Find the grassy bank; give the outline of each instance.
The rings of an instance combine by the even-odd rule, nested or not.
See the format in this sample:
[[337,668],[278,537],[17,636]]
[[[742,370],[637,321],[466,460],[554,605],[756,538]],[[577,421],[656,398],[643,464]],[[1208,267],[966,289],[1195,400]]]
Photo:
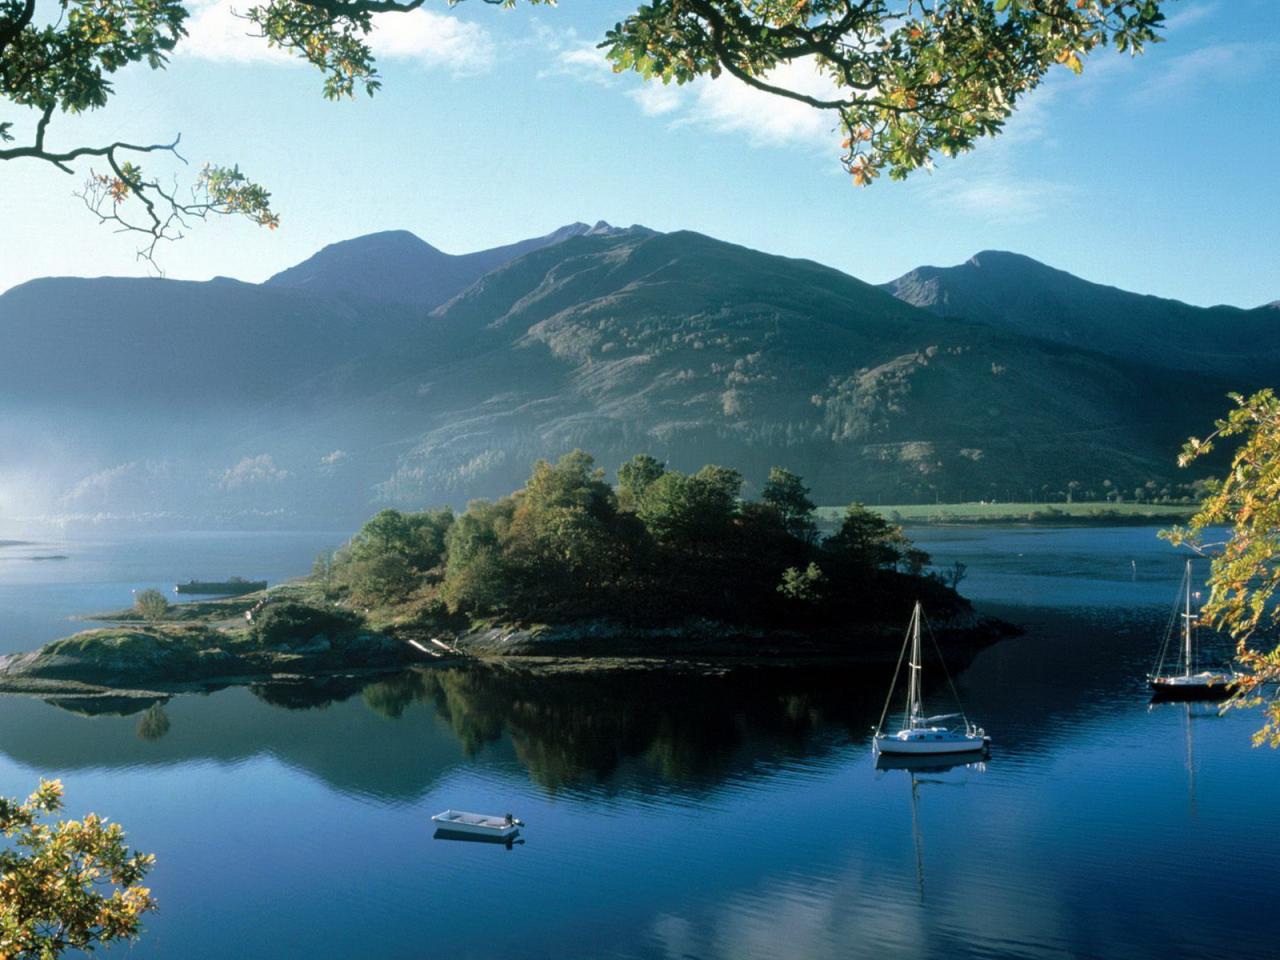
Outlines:
[[[1002,524],[1006,523],[1130,525],[1154,525],[1175,523],[1187,520],[1198,508],[1193,504],[1107,503],[1089,502],[1052,504],[1020,502],[996,503],[973,502],[954,504],[869,505],[869,509],[894,522],[905,524]],[[843,515],[844,507],[818,507],[818,513],[823,523],[834,524]]]

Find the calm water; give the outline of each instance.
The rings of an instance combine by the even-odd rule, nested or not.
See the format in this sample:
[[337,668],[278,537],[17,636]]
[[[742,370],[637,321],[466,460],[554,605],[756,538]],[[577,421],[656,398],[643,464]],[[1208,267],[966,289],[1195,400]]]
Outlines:
[[[854,957],[1201,958],[1273,955],[1275,926],[1258,901],[1280,882],[1280,755],[1247,746],[1255,718],[1175,705],[1149,707],[1141,683],[1177,583],[1181,560],[1144,529],[1115,530],[989,530],[916,533],[937,558],[969,564],[964,591],[1029,628],[1025,636],[990,648],[956,680],[966,705],[997,740],[987,764],[938,772],[876,771],[867,745],[888,681],[882,670],[736,672],[716,677],[644,674],[533,676],[523,670],[440,667],[367,685],[267,686],[173,699],[163,706],[168,728],[136,703],[105,704],[117,714],[84,715],[85,705],[0,697],[0,794],[25,793],[40,773],[64,778],[72,813],[98,809],[127,825],[132,841],[159,857],[151,880],[162,905],[132,957],[484,957],[801,958]],[[523,844],[505,847],[433,839],[427,816],[447,807],[516,813],[528,822]],[[272,575],[268,563],[247,567],[249,556],[285,556],[289,548],[263,537],[202,566],[196,543],[180,574],[148,574],[161,583],[185,575]],[[39,609],[56,609],[40,587],[27,582],[26,594]],[[11,628],[10,599],[0,607],[0,630]],[[317,545],[298,543],[303,569]]]
[[[222,580],[230,576],[269,580],[272,584],[308,573],[316,554],[340,546],[350,534],[337,532],[271,533],[196,532],[143,535],[107,540],[50,540],[7,546],[0,544],[0,654],[31,649],[93,624],[69,622],[68,617],[123,608],[133,604],[133,590],[157,588],[174,600],[173,584],[190,579]],[[66,559],[40,559],[36,557],[62,557]]]

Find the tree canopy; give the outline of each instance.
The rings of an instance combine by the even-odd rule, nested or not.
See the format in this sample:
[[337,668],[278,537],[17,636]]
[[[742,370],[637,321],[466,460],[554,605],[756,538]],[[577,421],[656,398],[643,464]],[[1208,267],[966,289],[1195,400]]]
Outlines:
[[[957,602],[938,573],[920,578],[929,557],[912,547],[900,528],[855,503],[825,539],[819,536],[803,479],[778,466],[771,470],[759,501],[742,499],[743,476],[734,470],[711,464],[687,475],[643,454],[620,467],[617,487],[610,486],[590,455],[576,450],[556,462],[538,461],[523,488],[497,501],[474,501],[464,513],[383,511],[370,520],[323,570],[323,586],[331,595],[351,603],[394,610],[396,618],[421,614],[427,618],[553,622],[600,618],[663,626],[693,617],[749,626],[822,627],[885,613],[885,605],[923,590],[945,605]],[[431,530],[430,547],[424,551],[414,530]]]
[[[776,0],[648,0],[606,33],[600,46],[616,70],[676,84],[727,74],[754,88],[830,111],[844,137],[840,160],[858,185],[867,185],[884,171],[896,178],[972,147],[979,138],[997,134],[1018,104],[1057,65],[1079,73],[1088,54],[1105,45],[1134,54],[1158,39],[1162,0]],[[167,153],[179,157],[179,136],[165,143],[119,141],[55,147],[49,128],[56,114],[104,109],[114,94],[113,75],[134,63],[160,70],[186,34],[189,11],[183,0],[0,0],[0,105],[17,111],[0,119],[0,160],[32,159],[75,174],[77,161],[91,161],[80,196],[99,221],[144,235],[139,255],[153,261],[158,241],[178,238],[196,220],[235,215],[273,229],[281,223],[268,191],[232,165],[205,164],[187,189],[168,184],[142,162],[147,155]],[[243,14],[265,44],[297,56],[321,71],[324,97],[336,99],[375,93],[382,83],[369,41],[374,14],[407,13],[422,7],[427,0],[266,0]],[[827,93],[814,94],[811,84],[789,82],[779,69],[790,64],[808,65],[822,77]],[[513,7],[520,0],[481,0],[492,6]],[[530,5],[552,5],[556,0],[523,0]]]
[[142,916],[156,907],[149,890],[141,885],[154,860],[150,855],[129,851],[122,828],[90,813],[79,821],[43,822],[44,818],[62,810],[62,784],[57,781],[42,781],[37,790],[24,802],[0,797],[0,835],[8,841],[0,852],[0,958],[56,958],[68,950],[91,951],[95,946],[133,939],[140,933]]
[[[1210,596],[1202,612],[1211,624],[1230,633],[1237,643],[1237,660],[1245,672],[1231,703],[1238,706],[1260,706],[1266,699],[1264,727],[1255,735],[1255,742],[1280,747],[1280,693],[1273,688],[1267,700],[1263,687],[1280,680],[1280,646],[1258,648],[1254,641],[1260,636],[1273,635],[1280,622],[1276,593],[1280,586],[1280,398],[1269,388],[1248,397],[1233,393],[1234,407],[1207,438],[1190,438],[1178,462],[1183,466],[1211,452],[1221,439],[1241,438],[1224,478],[1209,485],[1208,495],[1186,528],[1174,528],[1164,535],[1175,544],[1184,544],[1211,556]],[[1230,528],[1226,541],[1212,539],[1223,524]]]

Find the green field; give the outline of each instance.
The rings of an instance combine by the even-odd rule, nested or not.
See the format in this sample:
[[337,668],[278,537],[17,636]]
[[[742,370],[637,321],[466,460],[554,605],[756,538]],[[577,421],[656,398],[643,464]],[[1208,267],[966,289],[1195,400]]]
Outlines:
[[[1016,502],[994,503],[971,502],[956,504],[866,505],[870,509],[895,522],[910,524],[942,523],[967,524],[990,523],[1096,524],[1163,524],[1187,520],[1198,508],[1193,504],[1107,503],[1091,502],[1067,503],[1038,503]],[[819,520],[825,524],[837,523],[845,507],[818,507]]]

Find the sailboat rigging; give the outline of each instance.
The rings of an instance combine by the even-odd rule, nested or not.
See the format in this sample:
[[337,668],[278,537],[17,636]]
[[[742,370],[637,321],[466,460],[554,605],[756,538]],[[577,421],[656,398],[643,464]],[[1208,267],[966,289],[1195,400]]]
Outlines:
[[[907,634],[881,718],[875,729],[872,744],[877,755],[924,755],[981,753],[988,748],[990,741],[984,730],[971,723],[963,712],[927,716],[924,710],[922,689],[923,659],[921,640],[922,607],[918,601],[914,607]],[[894,733],[885,733],[885,722],[908,647],[910,651],[907,698],[900,730]],[[940,722],[957,718],[961,720],[961,725],[941,726]]]
[[[1195,628],[1199,622],[1198,614],[1193,613],[1191,599],[1192,561],[1188,558],[1179,592],[1183,610],[1178,613],[1176,604],[1168,626],[1157,662],[1148,679],[1154,699],[1177,700],[1222,700],[1231,695],[1230,685],[1236,680],[1235,675],[1216,671],[1196,669]],[[1165,673],[1165,666],[1174,633],[1174,624],[1180,616],[1182,622],[1181,633],[1181,647],[1172,664],[1173,670]],[[1182,670],[1176,670],[1180,662]]]

